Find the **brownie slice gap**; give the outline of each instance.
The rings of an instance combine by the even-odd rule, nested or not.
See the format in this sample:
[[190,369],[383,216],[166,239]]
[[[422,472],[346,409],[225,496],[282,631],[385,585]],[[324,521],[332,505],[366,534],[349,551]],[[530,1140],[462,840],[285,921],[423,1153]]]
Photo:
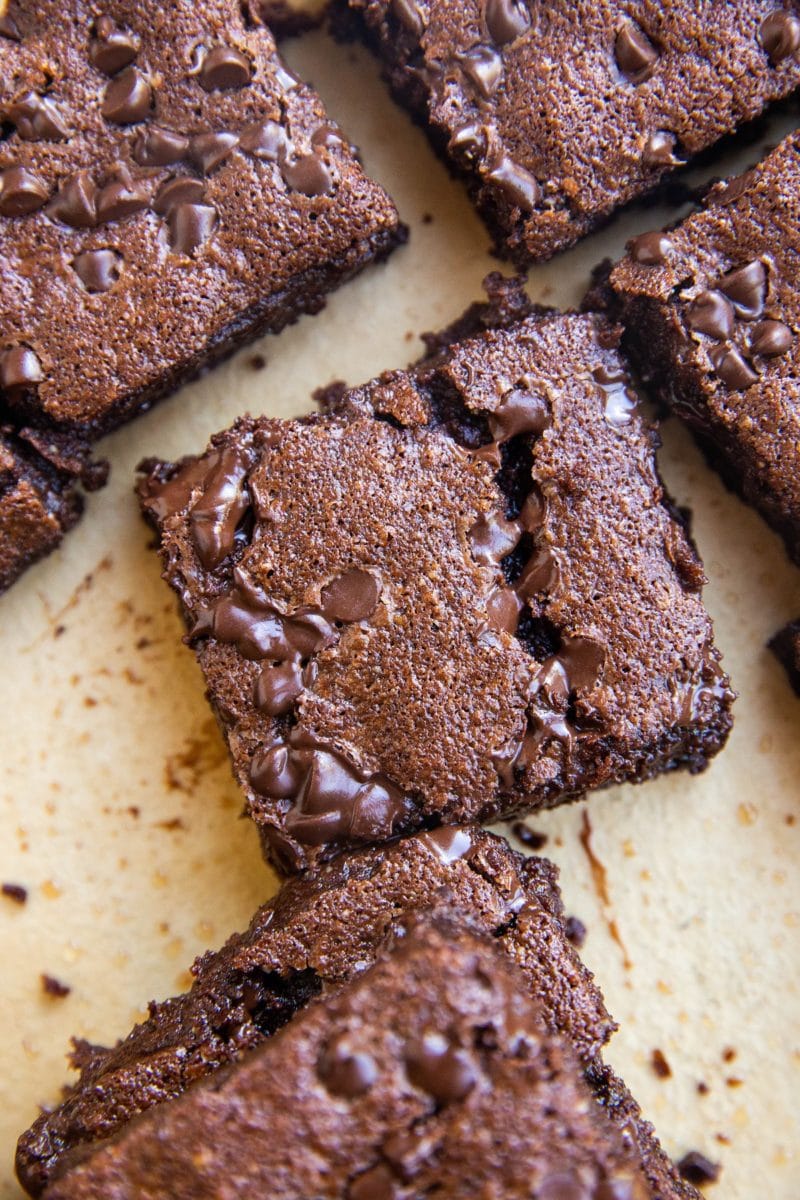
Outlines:
[[645,1200],[649,1197],[697,1197],[670,1172],[665,1187],[650,1185],[639,1147],[591,1093],[570,1043],[550,1030],[521,973],[492,938],[452,911],[420,915],[400,925],[378,952],[373,963],[343,987],[311,1003],[267,1043],[215,1077],[197,1084],[178,1100],[149,1111],[75,1163],[65,1158],[61,1173],[45,1194],[51,1200],[103,1198],[235,1196],[269,1195],[274,1200],[302,1200],[314,1196],[359,1200],[407,1200],[424,1195],[587,1200]]
[[426,128],[445,161],[462,176],[501,253],[522,265],[552,256],[602,223],[621,205],[652,190],[662,177],[800,86],[800,13],[769,0],[716,0],[703,4],[557,0],[543,5],[520,0],[341,0],[334,8],[334,25],[347,35],[356,28],[381,57],[392,92]]
[[611,303],[626,325],[625,345],[652,394],[685,419],[721,476],[781,534],[792,558],[800,564],[800,294],[797,287],[800,268],[800,133],[787,137],[751,171],[711,187],[704,207],[671,230],[643,234],[630,243],[627,256],[610,272]]
[[462,911],[520,970],[549,1030],[567,1040],[618,1127],[637,1143],[656,1195],[671,1195],[673,1172],[625,1087],[601,1064],[600,1051],[614,1029],[596,985],[566,937],[556,868],[544,859],[523,857],[500,838],[477,829],[449,828],[344,855],[285,884],[281,892],[256,914],[247,933],[233,936],[220,951],[204,955],[194,966],[195,983],[187,994],[150,1007],[150,1017],[112,1050],[77,1043],[73,1060],[82,1073],[59,1106],[41,1116],[19,1142],[16,1165],[23,1187],[38,1196],[67,1162],[115,1134],[138,1113],[179,1096],[195,1082],[236,1061],[275,1033],[316,996],[334,990],[373,963],[393,926],[434,905]]
[[[701,600],[702,568],[682,528],[665,504],[655,465],[653,432],[641,419],[616,346],[618,332],[598,316],[539,314],[449,345],[441,338],[428,361],[336,395],[327,413],[286,422],[245,418],[214,439],[207,454],[178,464],[148,463],[139,488],[144,511],[158,528],[166,577],[177,593],[251,815],[277,868],[299,870],[334,850],[441,823],[485,822],[573,799],[590,789],[683,766],[700,771],[728,736],[732,697]],[[468,319],[503,322],[502,310]],[[519,309],[507,284],[504,308]]]
[[770,640],[769,647],[785,668],[791,684],[796,692],[800,696],[800,619],[788,624]]

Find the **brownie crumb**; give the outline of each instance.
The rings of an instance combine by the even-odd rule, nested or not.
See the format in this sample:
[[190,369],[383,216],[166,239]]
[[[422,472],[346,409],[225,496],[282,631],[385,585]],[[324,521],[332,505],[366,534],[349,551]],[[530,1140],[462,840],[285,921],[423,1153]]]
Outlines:
[[664,1079],[671,1077],[672,1071],[670,1066],[664,1054],[659,1048],[655,1048],[652,1052],[651,1057],[651,1065],[654,1072],[659,1078]]
[[431,213],[426,212],[422,214],[421,220],[423,224],[428,225],[432,224],[434,219]]
[[679,1174],[684,1180],[695,1185],[699,1185],[716,1182],[719,1178],[721,1171],[721,1165],[713,1162],[700,1152],[696,1151],[689,1151],[677,1164]]
[[565,935],[568,940],[575,948],[580,949],[585,942],[587,934],[587,929],[584,923],[578,918],[574,916],[568,916],[564,924]]
[[255,372],[263,370],[267,364],[267,360],[263,354],[253,354],[247,360],[249,368]]
[[5,882],[0,887],[0,893],[17,904],[22,905],[26,903],[28,896],[27,888],[18,884]]
[[41,976],[41,982],[42,988],[45,994],[54,998],[63,998],[67,996],[71,993],[71,987],[49,974],[43,973]]
[[531,829],[523,821],[516,821],[511,826],[511,831],[516,838],[525,846],[535,851],[541,850],[547,843],[548,839],[547,835]]
[[696,1089],[699,1095],[707,1095],[710,1090],[709,1085],[704,1081],[702,1080],[697,1082]]
[[726,1047],[722,1053],[722,1060],[727,1063],[734,1061],[737,1055],[737,1051],[732,1047]]
[[744,1080],[739,1077],[734,1076],[730,1076],[726,1078],[726,1086],[729,1088],[737,1088],[743,1085]]

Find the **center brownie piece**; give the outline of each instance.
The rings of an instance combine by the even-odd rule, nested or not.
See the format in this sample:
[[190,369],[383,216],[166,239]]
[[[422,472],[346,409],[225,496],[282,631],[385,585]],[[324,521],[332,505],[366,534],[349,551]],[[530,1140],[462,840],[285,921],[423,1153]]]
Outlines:
[[166,577],[177,592],[241,784],[272,859],[282,870],[299,870],[335,849],[445,822],[485,821],[557,803],[612,782],[641,779],[683,765],[698,771],[726,740],[732,698],[699,594],[704,575],[682,527],[665,504],[655,465],[653,434],[639,415],[616,347],[617,331],[597,316],[533,315],[522,321],[445,347],[414,370],[392,373],[338,396],[327,413],[291,421],[246,418],[215,438],[206,455],[177,464],[151,463],[139,487],[144,510],[159,530]]

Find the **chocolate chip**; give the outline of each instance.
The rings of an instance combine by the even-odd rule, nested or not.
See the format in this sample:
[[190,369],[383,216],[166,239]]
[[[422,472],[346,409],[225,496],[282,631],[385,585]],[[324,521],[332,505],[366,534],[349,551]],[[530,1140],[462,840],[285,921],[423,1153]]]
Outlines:
[[95,35],[89,45],[89,57],[92,64],[96,69],[109,76],[113,76],[134,61],[139,51],[138,41],[129,33],[120,29],[110,17],[102,16],[97,21],[95,27]]
[[660,130],[651,134],[646,141],[642,154],[642,161],[645,166],[658,167],[679,165],[681,161],[674,153],[677,142],[676,136],[671,132]]
[[120,277],[122,257],[112,249],[99,249],[85,252],[73,258],[71,266],[89,293],[102,293],[110,290]]
[[332,189],[332,178],[329,170],[325,164],[314,152],[297,158],[293,161],[286,160],[281,163],[281,171],[286,185],[291,189],[311,197],[330,193]]
[[734,308],[721,292],[716,290],[704,290],[696,297],[687,310],[687,323],[690,328],[718,340],[725,340],[732,335],[734,324]]
[[481,516],[469,530],[468,536],[473,557],[479,563],[485,565],[496,565],[507,555],[513,551],[522,536],[522,528],[519,522],[506,520],[499,512]]
[[787,352],[793,341],[793,331],[783,322],[776,320],[765,320],[758,323],[752,330],[750,341],[750,353],[769,357],[781,356]]
[[367,619],[376,609],[380,596],[380,585],[373,574],[355,567],[340,574],[323,588],[320,595],[320,604],[323,614],[331,621],[355,622]]
[[163,183],[157,192],[152,202],[152,210],[165,217],[177,204],[184,203],[202,204],[205,192],[205,185],[202,181],[191,176],[174,176]]
[[97,218],[96,212],[97,188],[89,172],[81,169],[67,178],[62,184],[48,207],[48,215],[73,228],[91,228],[96,224]]
[[526,564],[516,585],[516,590],[523,599],[530,599],[539,594],[551,592],[555,589],[560,579],[560,570],[558,562],[551,548],[546,544],[537,549]]
[[735,346],[724,345],[714,347],[710,353],[711,360],[717,375],[724,384],[731,390],[745,390],[757,381],[758,377]]
[[744,266],[728,272],[719,282],[718,286],[733,304],[737,314],[746,319],[752,319],[762,314],[766,293],[766,268],[760,260],[754,260]]
[[359,1175],[350,1183],[347,1193],[347,1200],[394,1200],[398,1194],[393,1176],[388,1166],[383,1163],[379,1163],[373,1167]]
[[33,91],[29,91],[5,109],[5,116],[15,127],[20,138],[27,141],[50,140],[62,140],[68,137],[68,130],[60,114],[57,104],[48,97],[42,97]]
[[223,131],[219,131],[197,135],[191,138],[188,154],[190,161],[200,169],[204,174],[208,174],[228,157],[238,143],[238,136],[234,133]]
[[251,123],[243,128],[239,135],[239,143],[242,149],[255,157],[271,161],[278,161],[282,151],[286,149],[288,142],[286,131],[283,126],[273,120],[265,120]]
[[784,9],[777,9],[767,15],[759,28],[759,41],[774,65],[796,54],[800,46],[800,19]]
[[[233,447],[226,447],[211,464],[202,481],[202,490],[189,515],[189,526],[192,540],[202,566],[207,570],[213,570],[220,566],[235,548],[237,527],[251,504],[246,484],[251,459]],[[213,217],[210,229],[205,233],[204,219],[196,216],[197,210],[203,211],[205,206],[187,201],[171,206],[169,220],[182,207],[194,212],[181,232],[182,238],[179,253],[189,253],[213,230]],[[190,228],[191,221],[197,223]]]
[[689,1151],[676,1165],[681,1178],[695,1185],[716,1182],[719,1178],[721,1171],[721,1166],[714,1162],[698,1151]]
[[624,371],[609,372],[603,365],[593,370],[593,377],[604,397],[604,419],[612,426],[624,426],[630,423],[638,406],[638,396],[629,385],[629,381]]
[[143,121],[147,116],[152,106],[153,96],[150,84],[135,67],[129,66],[108,84],[105,90],[101,105],[101,113],[106,120],[120,124],[133,124]]
[[350,1037],[346,1034],[341,1034],[328,1043],[320,1057],[317,1070],[320,1078],[331,1093],[353,1099],[362,1095],[370,1089],[378,1077],[378,1070],[374,1059],[366,1053],[353,1048]]
[[537,851],[542,849],[547,843],[548,839],[547,835],[533,830],[521,821],[517,821],[512,824],[511,829],[512,833],[522,844],[531,849]]
[[491,163],[486,178],[497,186],[508,197],[511,202],[525,212],[533,212],[541,197],[541,190],[537,180],[527,169],[514,162],[503,152]]
[[500,443],[520,434],[541,435],[550,424],[551,418],[547,400],[521,386],[506,393],[497,409],[488,415],[488,424],[493,438]]
[[0,887],[0,894],[20,905],[24,905],[28,897],[28,891],[24,886],[17,884],[5,882]]
[[72,990],[70,986],[62,982],[56,978],[48,974],[42,974],[40,978],[43,991],[49,996],[55,998],[64,998],[69,995]]
[[202,89],[208,91],[240,88],[250,83],[252,70],[249,58],[243,53],[230,46],[219,45],[214,47],[204,55],[197,76]]
[[486,153],[488,141],[487,127],[479,122],[469,121],[455,129],[448,143],[448,150],[457,151],[467,160],[472,162],[477,161]]
[[41,382],[44,376],[40,362],[33,350],[25,346],[20,346],[4,350],[0,355],[0,386],[7,391],[28,389]]
[[516,632],[523,606],[522,602],[516,590],[503,587],[496,587],[489,594],[486,600],[487,623],[490,629],[500,632],[505,632],[512,635]]
[[422,10],[413,0],[390,0],[390,8],[393,15],[413,34],[418,37],[424,32],[425,22]]
[[466,1052],[456,1047],[440,1033],[431,1031],[410,1043],[406,1048],[405,1057],[406,1070],[411,1083],[430,1095],[442,1105],[463,1099],[475,1086],[477,1079],[473,1063]]
[[473,847],[473,842],[469,830],[448,826],[419,834],[417,839],[420,844],[433,852],[440,861],[448,865],[465,857]]
[[569,916],[564,923],[564,934],[567,939],[576,949],[580,949],[584,945],[587,935],[587,930],[585,924],[578,918],[574,916]]
[[620,29],[615,40],[615,55],[620,71],[632,82],[636,84],[643,82],[651,76],[658,57],[657,51],[643,30],[629,19]]
[[457,56],[463,73],[485,100],[489,100],[496,91],[502,78],[503,66],[501,57],[497,50],[490,46],[484,45],[476,45],[465,53]]
[[48,200],[48,189],[40,178],[27,168],[19,166],[11,166],[0,172],[0,214],[10,217],[24,216],[41,208]]
[[0,14],[0,35],[14,41],[20,41],[21,37],[18,26],[10,13],[3,11]]
[[566,673],[571,691],[589,690],[596,685],[602,672],[606,657],[606,646],[588,637],[564,635],[558,653],[558,657]]
[[277,799],[293,799],[302,785],[302,766],[292,757],[290,747],[282,743],[270,747],[264,751],[257,752],[251,762],[249,776],[252,786],[259,794]]
[[290,711],[303,689],[303,673],[299,662],[287,661],[277,665],[263,667],[256,683],[254,698],[256,706],[259,711],[269,716],[276,717]]
[[619,1177],[603,1180],[596,1186],[592,1194],[592,1200],[644,1200],[646,1193],[640,1182],[636,1182],[630,1177],[625,1178]]
[[663,1079],[671,1077],[672,1071],[670,1066],[664,1054],[659,1048],[654,1048],[651,1054],[651,1065],[654,1072],[659,1078]]
[[488,33],[496,45],[501,46],[513,41],[524,33],[530,27],[530,18],[526,7],[518,0],[485,0],[483,16]]
[[559,1172],[547,1176],[539,1186],[536,1192],[537,1200],[593,1200],[592,1191],[582,1183],[579,1177],[571,1172]]
[[153,124],[138,132],[133,145],[132,154],[135,161],[142,166],[152,167],[170,165],[179,161],[187,154],[189,147],[189,138],[164,127]]
[[346,144],[339,130],[330,124],[325,124],[315,129],[311,136],[311,142],[314,147],[331,148],[343,148]]
[[664,263],[673,251],[674,247],[672,242],[666,234],[654,231],[642,234],[632,240],[629,244],[629,254],[634,261],[643,265],[660,265]]
[[126,179],[120,179],[102,188],[97,194],[97,218],[100,223],[121,220],[149,208],[150,199],[149,194],[142,184]]
[[217,213],[215,208],[207,205],[188,202],[183,202],[172,207],[168,213],[169,241],[171,249],[176,253],[188,256],[209,239],[217,223]]

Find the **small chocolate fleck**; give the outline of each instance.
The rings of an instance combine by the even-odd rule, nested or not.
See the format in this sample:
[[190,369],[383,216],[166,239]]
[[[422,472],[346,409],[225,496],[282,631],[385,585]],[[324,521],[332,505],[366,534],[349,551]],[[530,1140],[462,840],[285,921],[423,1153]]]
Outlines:
[[664,1079],[671,1077],[672,1071],[670,1066],[662,1050],[658,1048],[654,1048],[651,1054],[651,1065],[654,1072],[659,1078]]
[[20,905],[24,905],[26,903],[28,896],[27,888],[22,885],[7,882],[0,885],[0,894]]
[[728,345],[715,346],[710,353],[711,360],[717,375],[724,384],[731,390],[745,390],[758,380],[758,376],[752,369],[736,347]]
[[800,46],[800,18],[784,9],[776,9],[767,15],[759,28],[759,41],[774,65],[796,54]]
[[229,46],[220,45],[214,47],[205,54],[197,74],[198,81],[203,89],[207,91],[234,89],[243,87],[250,83],[252,70],[250,60],[244,53]]
[[531,849],[537,851],[542,849],[548,843],[548,835],[542,833],[531,829],[523,821],[517,821],[512,824],[511,829],[514,835],[522,844]]
[[209,173],[226,159],[238,144],[238,136],[234,133],[223,131],[219,131],[197,135],[191,138],[187,158],[205,174]]
[[369,1090],[377,1079],[378,1071],[374,1059],[368,1054],[353,1047],[350,1037],[346,1034],[339,1034],[325,1048],[318,1063],[318,1074],[328,1090],[334,1094],[353,1099]]
[[615,40],[615,56],[621,72],[632,82],[636,84],[643,82],[651,76],[658,57],[657,51],[643,30],[629,19],[620,29]]
[[476,1074],[471,1059],[465,1051],[458,1048],[440,1033],[431,1031],[410,1043],[407,1047],[405,1057],[407,1073],[412,1084],[431,1095],[434,1099],[443,1104],[451,1103],[464,1098],[476,1084]]
[[73,228],[91,228],[97,223],[97,188],[91,175],[87,170],[79,170],[64,180],[48,207],[47,212],[49,216]]
[[151,167],[171,165],[179,161],[188,153],[189,139],[183,135],[161,126],[153,124],[140,131],[135,139],[132,151],[133,158],[139,165]]
[[329,169],[316,153],[299,156],[293,162],[287,159],[281,162],[281,171],[286,185],[291,189],[311,197],[328,194],[332,191],[333,182]]
[[587,929],[584,923],[578,918],[574,916],[569,916],[564,923],[564,934],[567,939],[576,949],[580,949],[584,945],[587,935]]
[[27,215],[39,209],[47,202],[49,192],[46,185],[36,174],[22,166],[11,166],[0,172],[0,214],[9,217],[17,217]]
[[677,140],[675,135],[669,131],[659,130],[652,133],[646,141],[642,154],[642,161],[645,166],[652,167],[674,166],[680,164],[682,160],[675,156]]
[[151,108],[153,97],[151,86],[145,78],[135,67],[129,66],[113,79],[106,87],[101,106],[102,115],[106,120],[119,124],[133,124],[143,121],[147,116]]
[[376,609],[380,596],[380,586],[375,576],[368,572],[357,568],[352,568],[340,574],[323,588],[320,595],[320,606],[325,617],[332,621],[355,622],[367,619]]
[[215,208],[207,205],[183,201],[170,209],[168,217],[170,247],[176,253],[189,256],[209,239],[217,223],[217,213]]
[[719,1178],[721,1171],[721,1165],[712,1161],[698,1151],[689,1151],[676,1165],[681,1178],[695,1185],[701,1185],[716,1182]]
[[90,43],[89,52],[90,61],[96,69],[109,76],[113,76],[134,61],[138,53],[139,47],[138,41],[130,33],[118,28],[113,20],[107,16],[101,16],[96,23],[95,35]]
[[3,351],[0,355],[0,386],[7,391],[27,389],[42,381],[44,376],[40,362],[33,350],[25,346],[19,346]]
[[49,996],[56,998],[63,998],[69,995],[72,990],[70,986],[62,982],[53,976],[43,973],[40,978],[43,991]]
[[488,33],[497,46],[502,46],[513,41],[524,33],[530,27],[530,19],[526,6],[519,0],[485,0],[484,11],[484,20]]
[[791,329],[781,321],[775,320],[765,320],[758,323],[752,330],[749,347],[751,353],[769,357],[775,357],[783,355],[789,350],[794,336]]
[[110,290],[120,277],[122,258],[114,249],[107,248],[84,252],[73,259],[71,265],[86,290],[91,293],[102,293]]
[[741,267],[728,272],[718,283],[718,287],[732,303],[737,314],[744,319],[754,319],[762,314],[766,293],[766,270],[763,262],[757,259]]
[[656,231],[644,233],[633,239],[629,245],[629,254],[634,261],[643,265],[661,265],[666,261],[673,249],[673,243],[667,235],[661,232]]
[[687,312],[687,323],[691,329],[718,340],[724,340],[730,337],[733,331],[735,313],[732,305],[719,290],[703,290],[692,302]]

